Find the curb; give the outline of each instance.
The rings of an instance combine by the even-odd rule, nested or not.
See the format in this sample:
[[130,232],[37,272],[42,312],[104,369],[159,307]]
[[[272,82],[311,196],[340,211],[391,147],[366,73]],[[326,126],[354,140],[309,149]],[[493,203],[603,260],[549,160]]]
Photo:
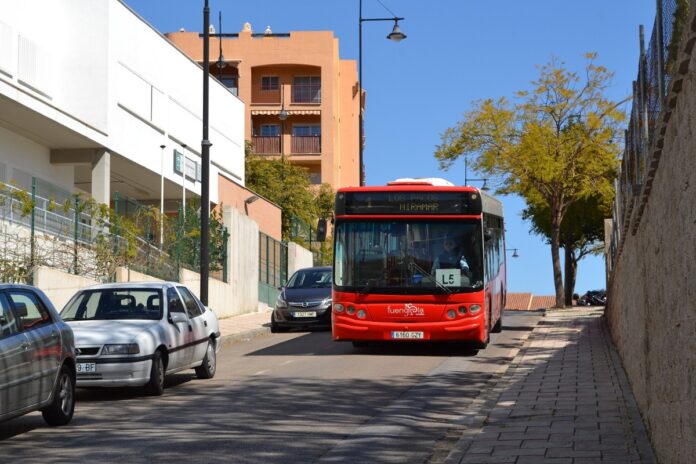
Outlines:
[[266,334],[270,334],[270,327],[260,327],[255,329],[251,329],[243,332],[232,334],[224,335],[219,338],[219,344],[220,348],[235,344],[241,342],[248,341],[252,339]]

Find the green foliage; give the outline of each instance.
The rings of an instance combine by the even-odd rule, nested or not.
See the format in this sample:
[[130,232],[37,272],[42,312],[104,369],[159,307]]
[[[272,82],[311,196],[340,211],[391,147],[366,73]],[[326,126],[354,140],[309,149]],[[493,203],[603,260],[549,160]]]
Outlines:
[[613,196],[612,182],[618,170],[620,149],[620,125],[626,116],[619,108],[620,104],[604,98],[604,93],[613,75],[605,68],[595,64],[596,55],[590,53],[582,76],[565,68],[564,64],[555,59],[539,68],[539,78],[533,82],[531,90],[517,92],[514,103],[504,98],[476,102],[474,106],[455,127],[446,130],[435,154],[442,168],[447,169],[462,156],[474,156],[476,169],[497,180],[500,194],[520,194],[530,206],[536,205],[548,208],[549,222],[549,238],[551,243],[557,304],[561,306],[563,293],[559,253],[561,224],[569,208],[574,202],[595,196],[605,199]]
[[245,161],[246,186],[253,191],[258,193],[278,205],[282,211],[282,235],[284,240],[291,239],[292,217],[298,218],[309,224],[316,224],[318,217],[330,217],[333,211],[333,202],[334,192],[329,184],[322,184],[319,190],[312,188],[307,169],[283,159],[268,159],[254,155],[248,143]]

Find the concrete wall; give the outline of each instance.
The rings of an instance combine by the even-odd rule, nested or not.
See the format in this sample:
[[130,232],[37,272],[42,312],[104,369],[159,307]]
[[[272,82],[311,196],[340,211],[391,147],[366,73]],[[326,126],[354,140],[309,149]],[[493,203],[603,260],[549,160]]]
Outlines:
[[71,274],[55,269],[42,266],[36,269],[34,276],[34,285],[44,291],[59,312],[74,294],[79,290],[89,286],[98,284],[99,282],[77,275]]
[[162,282],[162,280],[124,267],[119,267],[116,269],[115,282]]
[[288,245],[288,279],[296,270],[313,266],[313,254],[308,250],[295,243],[291,242]]
[[664,130],[662,152],[650,192],[646,199],[645,208],[634,235],[632,222],[623,239],[623,246],[610,276],[608,305],[606,313],[612,336],[621,356],[659,461],[667,463],[691,463],[696,452],[696,383],[696,318],[693,311],[696,304],[696,172],[696,54],[693,49],[696,38],[696,12],[692,11],[671,85],[666,108],[661,115],[656,128],[657,133]]

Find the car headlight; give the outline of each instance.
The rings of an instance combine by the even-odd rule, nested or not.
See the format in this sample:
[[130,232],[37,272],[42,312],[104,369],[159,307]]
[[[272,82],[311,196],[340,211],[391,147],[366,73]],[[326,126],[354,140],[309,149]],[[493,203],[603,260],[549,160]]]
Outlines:
[[322,301],[321,306],[326,307],[330,307],[332,302],[332,297],[327,297]]
[[110,344],[104,345],[101,355],[115,355],[132,354],[136,354],[140,353],[140,349],[138,343],[133,343],[129,344]]
[[287,308],[287,303],[283,297],[282,294],[279,294],[276,301],[275,306],[278,308]]

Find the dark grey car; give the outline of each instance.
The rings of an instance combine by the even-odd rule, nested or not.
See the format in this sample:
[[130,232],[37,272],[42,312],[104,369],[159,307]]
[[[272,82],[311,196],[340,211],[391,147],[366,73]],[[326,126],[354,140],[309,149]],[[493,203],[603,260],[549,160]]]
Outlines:
[[45,294],[40,290],[31,286],[11,284],[0,284],[0,422],[36,410],[41,410],[45,421],[50,425],[63,425],[69,423],[73,415],[75,395],[75,348],[72,330],[61,318]]
[[271,320],[271,332],[282,332],[294,327],[307,327],[314,326],[330,328],[331,324],[332,280],[332,267],[313,267],[298,270],[291,277],[286,286],[282,288],[275,305]]

